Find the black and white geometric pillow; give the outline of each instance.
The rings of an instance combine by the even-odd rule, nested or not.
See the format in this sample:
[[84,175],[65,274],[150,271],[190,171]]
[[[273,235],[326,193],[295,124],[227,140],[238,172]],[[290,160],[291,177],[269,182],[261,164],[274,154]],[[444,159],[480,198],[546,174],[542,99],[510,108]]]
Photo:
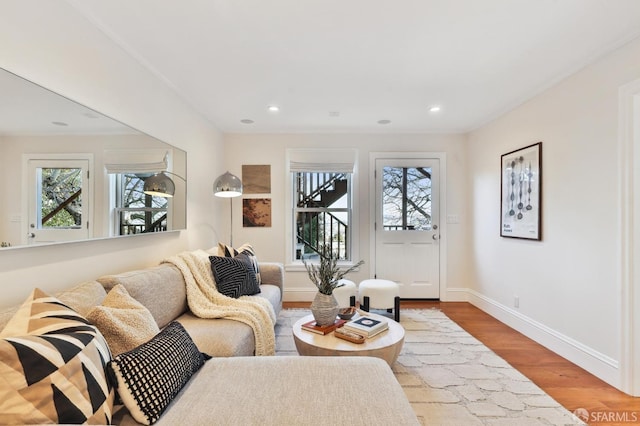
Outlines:
[[241,253],[233,257],[210,256],[211,265],[217,288],[220,293],[229,297],[236,298],[245,295],[254,295],[261,292],[260,287],[257,281],[252,263],[246,254]]
[[262,284],[260,271],[259,264],[254,248],[250,244],[246,243],[237,248],[238,249],[226,245],[222,243],[218,243],[218,255],[222,257],[234,257],[242,253],[246,254],[251,261],[252,262],[258,285]]
[[200,352],[187,332],[179,322],[174,321],[149,341],[130,351],[116,356],[108,365],[108,371],[117,389],[118,395],[132,416],[137,422],[148,425],[155,423],[161,416],[167,407],[189,380],[202,366],[209,356]]
[[0,334],[0,424],[37,424],[52,423],[75,424],[111,424],[114,399],[114,391],[106,377],[105,368],[111,357],[111,353],[101,333],[81,315],[58,300],[39,289],[35,289]]

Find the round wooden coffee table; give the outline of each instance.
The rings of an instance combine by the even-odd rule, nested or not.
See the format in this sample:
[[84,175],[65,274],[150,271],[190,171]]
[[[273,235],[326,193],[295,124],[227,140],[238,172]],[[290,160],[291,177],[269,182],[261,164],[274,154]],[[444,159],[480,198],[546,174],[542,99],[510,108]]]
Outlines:
[[300,325],[313,320],[313,316],[310,314],[298,320],[293,326],[293,335],[298,354],[306,356],[370,356],[384,359],[391,367],[396,360],[401,351],[404,340],[405,330],[400,324],[391,319],[376,314],[368,313],[366,314],[376,319],[383,319],[389,323],[389,329],[373,337],[366,339],[364,343],[357,344],[335,337],[333,332],[326,335],[322,335],[303,330]]

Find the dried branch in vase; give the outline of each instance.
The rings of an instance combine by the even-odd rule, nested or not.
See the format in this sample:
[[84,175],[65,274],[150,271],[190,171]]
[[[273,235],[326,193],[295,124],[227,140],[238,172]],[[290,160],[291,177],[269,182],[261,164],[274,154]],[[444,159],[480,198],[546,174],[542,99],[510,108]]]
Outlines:
[[325,245],[320,247],[320,259],[318,264],[309,262],[304,259],[301,259],[307,270],[309,278],[316,286],[319,292],[327,295],[331,295],[334,289],[343,286],[339,282],[343,277],[352,272],[365,263],[362,260],[348,268],[342,269],[338,264],[339,253],[331,253],[330,248]]

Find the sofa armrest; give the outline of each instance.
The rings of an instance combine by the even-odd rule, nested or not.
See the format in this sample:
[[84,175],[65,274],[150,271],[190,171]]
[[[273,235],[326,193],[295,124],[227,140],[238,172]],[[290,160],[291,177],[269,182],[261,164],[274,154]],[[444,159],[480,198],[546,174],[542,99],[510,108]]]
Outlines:
[[284,268],[281,263],[271,262],[259,262],[259,266],[260,270],[261,280],[263,284],[267,284],[274,285],[280,288],[281,295],[284,293]]

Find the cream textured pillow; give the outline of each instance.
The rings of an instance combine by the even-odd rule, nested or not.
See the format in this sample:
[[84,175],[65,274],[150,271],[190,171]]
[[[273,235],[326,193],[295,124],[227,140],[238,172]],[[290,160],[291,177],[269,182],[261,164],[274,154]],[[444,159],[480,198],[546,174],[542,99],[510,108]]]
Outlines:
[[87,315],[87,319],[96,325],[105,338],[114,356],[131,350],[148,341],[156,335],[160,330],[151,313],[146,307],[129,295],[126,289],[120,285],[116,285],[107,295],[102,305],[94,307]]

